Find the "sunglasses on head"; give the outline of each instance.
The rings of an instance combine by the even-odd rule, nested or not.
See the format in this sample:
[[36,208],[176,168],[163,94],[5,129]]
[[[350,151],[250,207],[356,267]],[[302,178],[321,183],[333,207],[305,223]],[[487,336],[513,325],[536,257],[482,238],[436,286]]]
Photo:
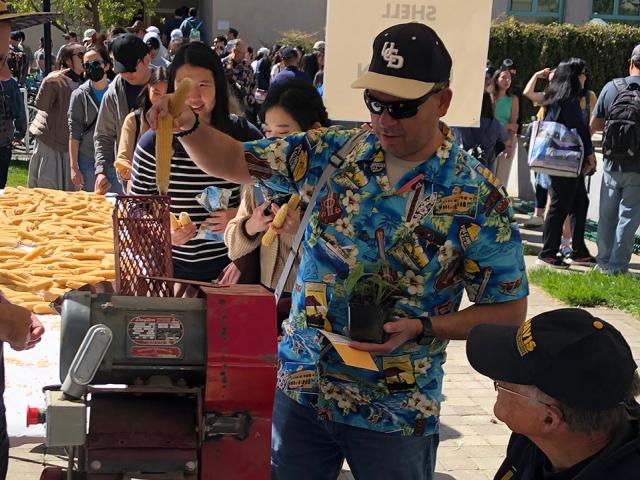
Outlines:
[[385,109],[386,109],[391,117],[395,119],[404,119],[412,117],[416,115],[420,107],[432,96],[447,88],[447,84],[441,84],[433,87],[428,93],[417,99],[411,100],[405,100],[394,102],[383,102],[372,96],[368,89],[364,91],[364,97],[365,103],[369,111],[376,115],[382,115]]
[[92,68],[96,68],[103,67],[105,63],[100,60],[95,60],[93,61],[84,63],[84,65],[83,65],[86,71],[87,70]]

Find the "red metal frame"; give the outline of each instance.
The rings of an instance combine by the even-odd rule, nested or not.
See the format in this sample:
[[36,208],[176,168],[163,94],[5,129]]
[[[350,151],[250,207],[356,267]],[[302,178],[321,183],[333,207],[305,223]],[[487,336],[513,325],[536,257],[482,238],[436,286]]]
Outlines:
[[204,405],[204,411],[230,415],[247,412],[251,418],[251,426],[248,438],[241,440],[231,437],[226,437],[205,441],[201,453],[202,479],[227,478],[237,480],[260,480],[270,478],[271,420],[276,380],[277,348],[277,327],[275,296],[260,285],[234,285],[226,287],[202,288],[207,296],[207,346],[208,358]]

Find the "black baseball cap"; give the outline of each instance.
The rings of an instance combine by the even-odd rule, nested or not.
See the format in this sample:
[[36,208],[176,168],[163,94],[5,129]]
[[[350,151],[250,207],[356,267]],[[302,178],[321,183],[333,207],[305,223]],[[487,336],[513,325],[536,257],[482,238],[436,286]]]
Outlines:
[[115,73],[134,72],[138,64],[149,52],[148,46],[136,34],[130,33],[124,33],[116,37],[112,42],[110,47],[114,57],[114,62],[113,69]]
[[612,408],[624,400],[630,388],[637,367],[630,348],[621,333],[607,322],[593,316],[583,309],[566,308],[551,311],[538,315],[518,326],[485,324],[474,327],[468,336],[466,348],[469,361],[473,368],[482,374],[493,379],[524,385],[534,385],[543,392],[571,407],[600,410]]
[[417,99],[427,94],[438,83],[450,81],[452,59],[445,46],[434,30],[424,24],[412,22],[393,26],[380,33],[374,41],[372,58],[368,71],[352,84],[352,88],[358,88],[374,90],[405,99]]

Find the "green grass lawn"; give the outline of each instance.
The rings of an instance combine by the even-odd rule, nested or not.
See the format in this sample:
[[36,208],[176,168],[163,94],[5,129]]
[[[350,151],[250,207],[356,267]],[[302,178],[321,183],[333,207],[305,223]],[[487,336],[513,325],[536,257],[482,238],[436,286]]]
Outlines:
[[7,186],[15,187],[18,186],[26,186],[28,178],[28,163],[24,161],[18,160],[12,160],[9,168]]
[[530,281],[544,289],[547,293],[560,300],[573,306],[588,307],[605,306],[626,311],[640,318],[640,278],[621,275],[608,275],[598,272],[574,273],[566,271],[562,272],[546,269],[533,269],[528,272]]

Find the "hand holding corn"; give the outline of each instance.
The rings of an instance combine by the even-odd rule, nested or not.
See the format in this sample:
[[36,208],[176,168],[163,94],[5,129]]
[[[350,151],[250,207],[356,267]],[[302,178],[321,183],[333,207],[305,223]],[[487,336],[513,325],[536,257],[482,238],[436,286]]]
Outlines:
[[191,79],[185,78],[177,85],[174,93],[170,95],[169,102],[169,110],[168,114],[159,116],[157,120],[156,145],[156,183],[158,191],[162,196],[168,193],[170,177],[171,160],[173,152],[172,148],[173,136],[173,126],[174,118],[179,116],[182,110],[185,101],[191,89]]
[[279,210],[272,221],[272,225],[262,238],[262,245],[266,247],[270,246],[278,233],[275,229],[278,229],[282,227],[286,219],[289,210],[296,210],[300,202],[300,196],[296,194],[292,195],[287,204],[283,205]]

